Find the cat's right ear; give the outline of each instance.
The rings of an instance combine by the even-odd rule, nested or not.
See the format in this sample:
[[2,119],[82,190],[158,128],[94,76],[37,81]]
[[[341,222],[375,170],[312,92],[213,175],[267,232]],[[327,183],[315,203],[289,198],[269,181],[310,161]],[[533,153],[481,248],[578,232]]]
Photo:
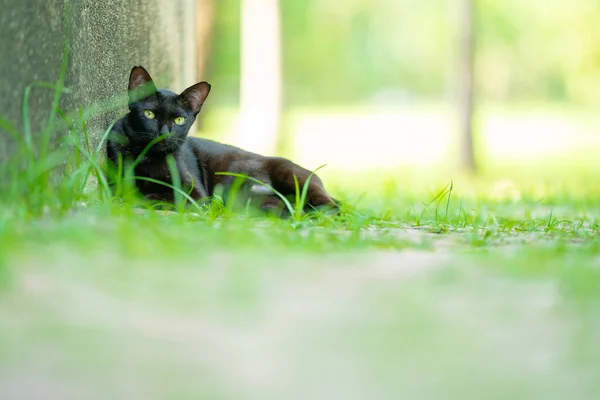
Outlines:
[[130,73],[128,89],[129,102],[130,104],[149,96],[157,92],[157,89],[149,73],[141,66],[134,66]]
[[188,88],[180,94],[180,98],[183,100],[183,104],[193,112],[194,116],[198,114],[211,89],[211,85],[206,82],[200,82]]

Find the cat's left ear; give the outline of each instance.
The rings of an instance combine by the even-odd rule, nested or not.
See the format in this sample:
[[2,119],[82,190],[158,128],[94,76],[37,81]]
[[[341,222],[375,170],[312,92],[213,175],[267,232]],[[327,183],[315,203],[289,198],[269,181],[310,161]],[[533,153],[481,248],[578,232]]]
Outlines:
[[142,99],[158,91],[149,73],[141,66],[136,66],[131,69],[128,88],[129,104]]
[[181,93],[180,97],[183,101],[183,105],[190,109],[194,115],[198,114],[211,89],[211,85],[206,82],[200,82],[188,88]]

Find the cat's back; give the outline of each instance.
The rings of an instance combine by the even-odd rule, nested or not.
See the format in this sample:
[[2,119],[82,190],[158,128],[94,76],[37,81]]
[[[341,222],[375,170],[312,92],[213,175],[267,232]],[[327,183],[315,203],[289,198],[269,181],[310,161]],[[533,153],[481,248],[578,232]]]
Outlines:
[[254,154],[234,146],[207,139],[195,137],[188,137],[187,140],[188,142],[195,151],[201,153],[211,156],[219,156],[235,154],[241,154],[250,155]]
[[202,138],[188,137],[187,143],[193,150],[199,164],[209,171],[228,171],[233,172],[248,171],[256,168],[251,166],[263,159],[261,155],[249,152],[234,146],[217,142],[212,140]]

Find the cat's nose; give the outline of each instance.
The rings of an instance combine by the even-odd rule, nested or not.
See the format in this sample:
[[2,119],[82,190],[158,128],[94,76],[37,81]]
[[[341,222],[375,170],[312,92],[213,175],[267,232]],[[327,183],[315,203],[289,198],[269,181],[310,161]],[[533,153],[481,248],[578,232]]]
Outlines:
[[160,133],[161,135],[165,135],[169,133],[169,126],[168,128],[167,124],[163,124],[165,125],[162,125],[160,129]]

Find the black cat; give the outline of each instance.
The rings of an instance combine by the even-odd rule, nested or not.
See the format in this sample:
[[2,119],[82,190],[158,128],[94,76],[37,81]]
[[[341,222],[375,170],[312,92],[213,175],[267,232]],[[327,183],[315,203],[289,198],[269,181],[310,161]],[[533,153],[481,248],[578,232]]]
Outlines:
[[[234,177],[215,174],[219,171],[242,174],[252,177],[268,185],[285,196],[295,195],[294,174],[297,178],[301,189],[311,172],[286,159],[278,157],[267,157],[214,141],[187,136],[211,89],[207,82],[200,82],[188,88],[179,94],[166,90],[157,90],[148,72],[142,66],[135,66],[130,73],[128,92],[129,96],[129,113],[116,123],[107,143],[107,156],[114,166],[123,163],[136,161],[134,172],[135,176],[172,184],[167,158],[172,155],[180,177],[182,186],[195,201],[212,196],[216,186],[220,184],[227,190],[234,181]],[[337,210],[338,205],[329,195],[318,177],[314,174],[309,181],[307,197],[307,207],[330,207]],[[257,199],[262,210],[270,210],[281,207],[279,198],[263,186],[248,181],[243,185],[245,195]],[[174,203],[174,194],[171,188],[148,180],[136,179],[136,187],[148,199]]]

